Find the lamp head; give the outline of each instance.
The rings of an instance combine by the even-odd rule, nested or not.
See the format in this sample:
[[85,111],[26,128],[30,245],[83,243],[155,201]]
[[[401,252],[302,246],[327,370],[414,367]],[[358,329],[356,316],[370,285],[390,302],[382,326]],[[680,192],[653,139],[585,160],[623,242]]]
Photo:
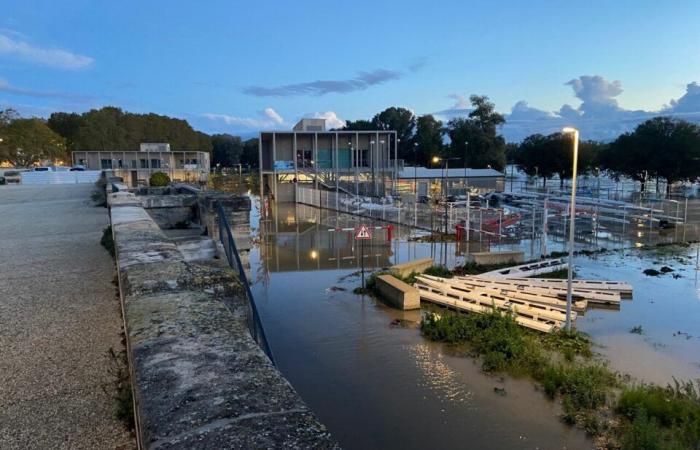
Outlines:
[[441,159],[437,156],[433,156],[432,161],[434,163],[438,163],[440,160]]
[[579,131],[576,128],[572,127],[564,127],[562,130],[563,133],[575,133]]

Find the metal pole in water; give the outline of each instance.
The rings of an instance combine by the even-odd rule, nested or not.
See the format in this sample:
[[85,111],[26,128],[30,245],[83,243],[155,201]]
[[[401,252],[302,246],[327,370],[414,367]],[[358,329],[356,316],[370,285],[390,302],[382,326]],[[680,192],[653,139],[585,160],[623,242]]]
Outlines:
[[361,281],[362,289],[366,288],[365,287],[364,266],[364,239],[362,239],[361,242]]
[[575,227],[575,212],[576,190],[577,167],[578,147],[579,133],[577,129],[567,128],[563,132],[573,132],[573,153],[572,176],[572,188],[570,209],[569,246],[569,252],[567,278],[567,291],[566,316],[565,329],[570,332],[571,329],[572,286],[573,270],[574,239]]

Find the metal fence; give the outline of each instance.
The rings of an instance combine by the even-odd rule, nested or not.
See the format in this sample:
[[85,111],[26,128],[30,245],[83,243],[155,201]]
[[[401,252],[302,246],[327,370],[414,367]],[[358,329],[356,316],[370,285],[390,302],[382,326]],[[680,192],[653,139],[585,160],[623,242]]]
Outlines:
[[249,330],[253,338],[258,344],[273,363],[274,365],[274,359],[266,337],[249,283],[235,243],[233,235],[224,210],[219,202],[217,208],[219,231],[219,239],[224,248],[228,263],[233,269],[237,271],[247,299],[246,312],[246,319]]

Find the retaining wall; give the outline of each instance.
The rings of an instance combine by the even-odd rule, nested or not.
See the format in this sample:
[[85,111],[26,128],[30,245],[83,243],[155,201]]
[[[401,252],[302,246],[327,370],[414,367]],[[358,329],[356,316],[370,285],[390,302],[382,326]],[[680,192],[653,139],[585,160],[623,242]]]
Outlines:
[[245,319],[246,298],[235,272],[220,262],[186,262],[174,243],[164,234],[133,194],[121,192],[109,195],[111,217],[132,373],[139,439],[143,448],[211,449],[216,448],[336,448],[336,444],[324,426],[320,423],[287,381],[272,364],[249,334]]

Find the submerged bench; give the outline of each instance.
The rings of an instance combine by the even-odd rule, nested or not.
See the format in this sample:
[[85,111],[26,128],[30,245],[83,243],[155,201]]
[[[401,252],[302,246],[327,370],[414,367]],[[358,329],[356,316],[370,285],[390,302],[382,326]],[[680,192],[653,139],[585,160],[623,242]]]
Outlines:
[[415,260],[400,264],[395,265],[390,267],[389,270],[397,276],[403,278],[408,276],[412,273],[421,273],[435,264],[432,258],[421,258]]
[[383,299],[398,309],[405,310],[420,309],[420,296],[417,289],[391,275],[380,275],[376,281],[378,290]]

